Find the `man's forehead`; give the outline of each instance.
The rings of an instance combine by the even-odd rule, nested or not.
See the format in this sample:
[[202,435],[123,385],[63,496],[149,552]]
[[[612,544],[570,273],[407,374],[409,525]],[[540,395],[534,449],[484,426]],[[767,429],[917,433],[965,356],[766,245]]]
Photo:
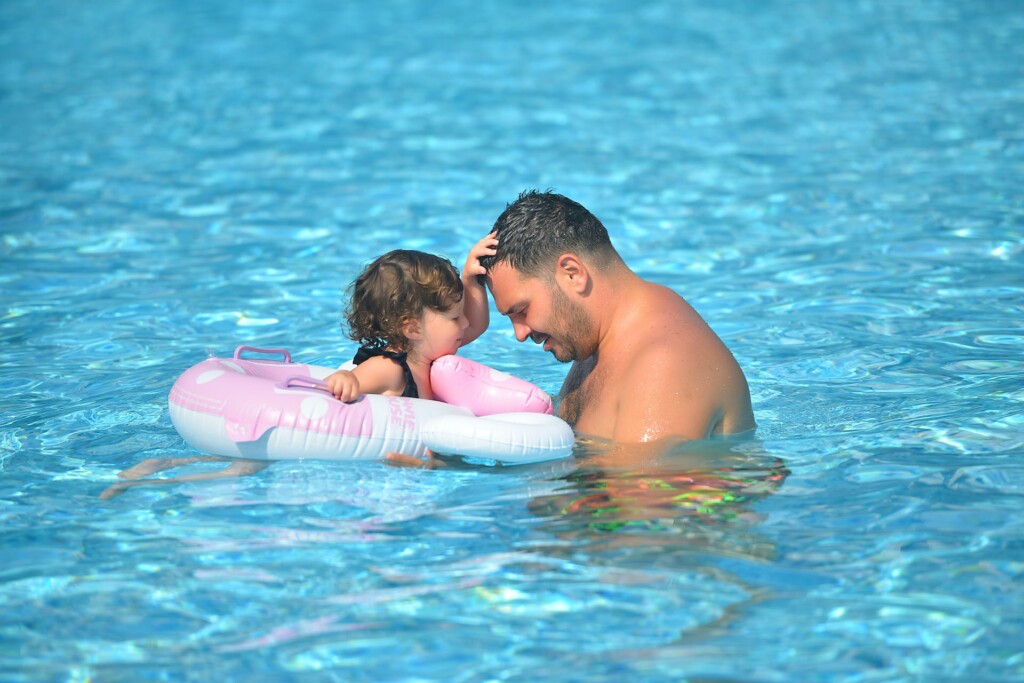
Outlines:
[[519,270],[511,266],[505,262],[500,262],[491,266],[488,270],[487,275],[488,279],[493,280],[497,279],[502,282],[516,281],[522,278]]
[[486,282],[490,289],[496,305],[502,312],[514,303],[513,299],[521,296],[527,279],[516,269],[504,263],[499,263],[490,268],[486,278]]

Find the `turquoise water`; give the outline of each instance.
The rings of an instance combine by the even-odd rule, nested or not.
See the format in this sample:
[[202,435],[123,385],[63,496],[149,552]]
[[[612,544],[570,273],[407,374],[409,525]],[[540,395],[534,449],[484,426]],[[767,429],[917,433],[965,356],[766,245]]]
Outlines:
[[[138,2],[87,3],[13,0],[0,4],[0,535],[0,677],[5,680],[486,681],[1006,681],[1024,678],[1024,270],[1024,77],[1024,6],[1011,0],[508,3]],[[375,463],[281,463],[245,479],[133,489],[107,502],[98,498],[121,470],[146,458],[193,454],[169,424],[165,396],[178,373],[211,354],[227,355],[240,343],[290,348],[299,361],[334,364],[352,353],[338,329],[342,288],[368,259],[397,245],[461,256],[525,187],[553,187],[592,208],[636,271],[685,295],[724,338],[748,374],[760,427],[754,441],[691,444],[644,471],[595,471],[584,444],[573,460],[519,468],[456,466],[433,472],[398,470]],[[566,370],[499,320],[466,354],[556,391]]]

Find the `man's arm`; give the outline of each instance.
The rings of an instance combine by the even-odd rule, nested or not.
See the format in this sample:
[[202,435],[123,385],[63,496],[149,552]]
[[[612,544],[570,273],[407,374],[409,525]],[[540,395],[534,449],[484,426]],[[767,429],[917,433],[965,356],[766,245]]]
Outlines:
[[667,439],[673,442],[704,439],[711,435],[722,416],[723,408],[719,399],[719,391],[714,380],[714,369],[705,367],[700,359],[686,358],[679,353],[678,347],[665,343],[650,346],[633,359],[629,372],[624,374],[624,380],[618,389],[616,418],[612,438],[614,442],[629,444],[648,443]]

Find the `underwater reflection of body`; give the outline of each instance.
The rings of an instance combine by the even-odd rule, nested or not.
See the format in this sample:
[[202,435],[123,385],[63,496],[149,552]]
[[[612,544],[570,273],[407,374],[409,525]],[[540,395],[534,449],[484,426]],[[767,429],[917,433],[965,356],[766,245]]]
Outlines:
[[643,467],[619,468],[592,465],[587,461],[599,462],[604,443],[581,441],[584,453],[577,456],[578,469],[560,479],[565,483],[558,492],[534,498],[529,507],[532,513],[545,519],[543,527],[563,540],[583,541],[592,551],[628,548],[634,556],[644,547],[657,553],[696,552],[765,559],[774,557],[774,544],[756,531],[762,519],[752,505],[777,491],[790,473],[782,460],[765,452],[758,442],[751,440],[686,442]]

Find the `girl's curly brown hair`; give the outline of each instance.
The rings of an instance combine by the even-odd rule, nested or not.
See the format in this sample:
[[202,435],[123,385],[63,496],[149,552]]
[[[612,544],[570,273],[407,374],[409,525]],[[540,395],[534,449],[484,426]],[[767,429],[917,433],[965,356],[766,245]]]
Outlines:
[[458,272],[449,260],[435,255],[413,250],[394,250],[381,256],[366,267],[350,286],[349,304],[345,312],[348,325],[348,337],[363,346],[373,349],[385,348],[399,353],[408,351],[408,341],[403,332],[404,323],[420,318],[426,307],[444,313],[463,298],[464,287]]

